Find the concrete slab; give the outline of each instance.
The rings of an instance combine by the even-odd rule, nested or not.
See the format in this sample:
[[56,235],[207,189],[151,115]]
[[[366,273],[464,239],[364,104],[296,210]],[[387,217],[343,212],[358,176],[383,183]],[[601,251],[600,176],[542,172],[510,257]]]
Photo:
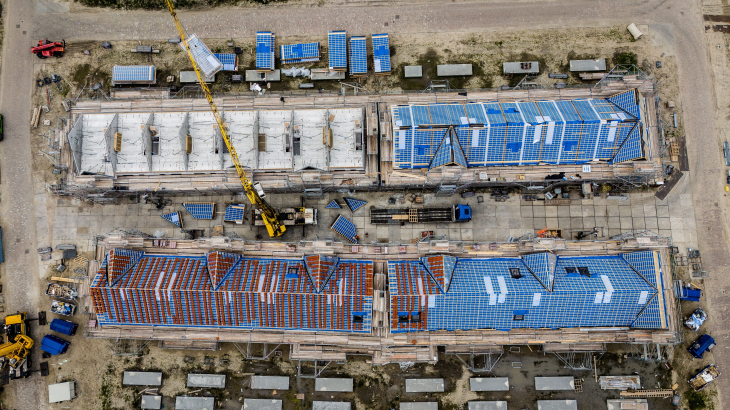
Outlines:
[[215,398],[211,397],[195,397],[177,396],[175,403],[175,410],[214,410],[215,406]]
[[507,410],[507,401],[472,401],[468,403],[468,410]]
[[123,385],[153,386],[161,386],[162,378],[162,372],[143,372],[125,371],[123,377]]
[[341,402],[319,401],[313,401],[312,410],[351,410],[351,402]]
[[437,76],[441,77],[448,76],[471,76],[473,71],[472,68],[472,64],[449,64],[447,65],[437,65]]
[[578,409],[576,400],[538,400],[538,410],[576,410]]
[[187,387],[192,388],[225,388],[226,380],[226,375],[210,374],[187,374]]
[[440,378],[436,379],[406,379],[406,392],[409,393],[440,392],[444,392],[444,380]]
[[400,410],[438,410],[438,402],[400,402]]
[[262,73],[255,70],[245,70],[245,81],[248,82],[264,82],[262,81],[271,82],[276,82],[281,81],[281,73],[279,69],[277,69],[272,72]]
[[244,399],[244,404],[242,410],[282,410],[282,400],[270,399],[249,399]]
[[570,376],[564,377],[535,377],[535,386],[536,390],[541,391],[558,391],[560,390],[571,391],[575,390],[574,377]]
[[353,379],[349,378],[315,378],[315,391],[340,392],[353,392]]
[[141,409],[145,409],[156,410],[161,409],[162,403],[162,396],[156,395],[143,395],[141,401]]
[[475,392],[480,391],[509,391],[509,379],[506,377],[480,377],[476,378],[470,378],[470,390]]
[[422,66],[418,65],[419,66],[406,66],[404,69],[404,77],[407,78],[422,78]]
[[252,376],[251,387],[253,389],[276,390],[289,390],[289,378],[282,376]]

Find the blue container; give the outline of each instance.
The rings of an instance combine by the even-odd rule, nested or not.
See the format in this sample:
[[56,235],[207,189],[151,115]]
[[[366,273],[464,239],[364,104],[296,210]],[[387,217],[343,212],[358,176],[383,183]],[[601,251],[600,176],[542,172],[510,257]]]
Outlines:
[[41,346],[41,350],[50,354],[55,355],[62,354],[66,352],[70,344],[66,341],[55,336],[51,335],[46,335],[42,340]]
[[53,319],[50,325],[50,330],[57,332],[67,335],[72,336],[74,335],[78,327],[78,325],[72,322],[60,319]]
[[715,341],[710,335],[704,334],[697,339],[688,349],[688,352],[694,356],[695,358],[702,359],[704,354],[707,350],[711,350],[715,345]]

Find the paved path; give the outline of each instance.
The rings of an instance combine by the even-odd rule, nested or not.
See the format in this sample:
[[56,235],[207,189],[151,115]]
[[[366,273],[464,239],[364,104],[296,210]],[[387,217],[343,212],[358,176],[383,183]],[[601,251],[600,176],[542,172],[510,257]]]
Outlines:
[[[706,268],[719,278],[723,267],[729,266],[726,228],[717,221],[726,221],[725,202],[721,197],[723,167],[717,143],[713,92],[701,16],[696,2],[681,0],[597,0],[456,2],[446,3],[427,0],[418,2],[399,2],[397,6],[382,2],[351,2],[347,5],[291,5],[246,9],[219,9],[208,12],[180,12],[181,20],[189,32],[205,37],[225,38],[251,36],[258,30],[272,30],[282,37],[296,35],[324,35],[328,29],[345,29],[350,33],[371,34],[385,31],[395,33],[490,31],[501,29],[558,28],[573,26],[600,26],[633,22],[640,24],[657,24],[670,28],[678,61],[684,122],[691,169],[689,177],[695,189],[693,199],[696,213],[700,247]],[[35,291],[27,292],[38,285],[37,258],[35,254],[32,185],[29,170],[31,159],[28,129],[33,60],[27,50],[35,39],[46,37],[50,38],[110,40],[173,38],[177,34],[166,12],[125,12],[98,10],[81,13],[45,13],[36,17],[36,0],[8,0],[5,15],[6,34],[3,50],[3,66],[0,78],[0,108],[6,119],[6,141],[0,144],[0,162],[2,174],[2,205],[7,259],[5,270],[6,296],[12,310],[36,306]],[[727,280],[713,278],[707,286],[715,315],[713,323],[715,334],[726,336],[730,317],[724,312],[727,304],[719,298],[727,288]],[[34,393],[27,390],[37,384],[31,381],[15,384],[13,389],[22,398],[14,408],[38,409],[45,407],[45,387]],[[717,381],[722,402],[729,402],[730,378],[721,378]],[[730,355],[717,355],[716,360],[721,368],[730,368]],[[61,10],[65,8],[44,7],[42,3],[37,10]]]

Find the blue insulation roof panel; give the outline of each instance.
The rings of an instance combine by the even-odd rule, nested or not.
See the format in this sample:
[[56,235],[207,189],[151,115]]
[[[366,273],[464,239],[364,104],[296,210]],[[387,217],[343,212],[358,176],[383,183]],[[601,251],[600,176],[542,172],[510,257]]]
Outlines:
[[233,204],[228,206],[227,205],[224,216],[224,221],[229,222],[235,222],[242,223],[245,212],[245,204]]
[[215,203],[183,203],[183,207],[196,219],[213,219],[214,214],[215,210]]
[[351,37],[349,41],[349,53],[350,75],[353,76],[367,75],[367,57],[366,38],[361,36],[356,37]]
[[453,265],[450,282],[446,291],[423,261],[388,261],[388,284],[391,297],[391,331],[395,333],[419,331],[493,329],[505,331],[522,328],[629,327],[652,329],[668,329],[668,319],[662,284],[662,275],[658,251],[644,251],[620,255],[568,257],[551,254],[532,254],[525,257],[480,259],[458,258]]
[[138,66],[114,66],[112,70],[112,77],[111,79],[112,85],[125,84],[156,84],[156,66]]
[[162,215],[161,216],[162,218],[170,222],[176,226],[182,229],[183,228],[183,224],[182,219],[180,212],[172,212],[174,213],[170,213]]
[[365,201],[357,199],[345,197],[343,199],[350,210],[353,212],[359,209],[368,203]]
[[376,74],[386,74],[391,72],[391,65],[389,39],[388,34],[374,34],[372,38],[374,54],[374,70]]
[[320,49],[318,41],[313,43],[308,43],[289,45],[284,45],[280,46],[280,56],[282,64],[286,64],[310,62],[315,62],[320,60]]
[[263,32],[261,31],[256,33],[256,69],[263,71],[273,71],[275,63],[274,59],[275,53],[275,35],[271,32]]
[[393,143],[394,168],[407,169],[427,168],[442,165],[443,158],[433,160],[438,152],[448,158],[459,153],[452,149],[439,150],[447,126],[456,127],[455,136],[467,167],[502,166],[550,164],[580,164],[596,161],[614,163],[644,158],[646,148],[642,136],[642,126],[635,92],[627,91],[607,99],[587,99],[556,101],[506,102],[435,103],[424,105],[400,105],[391,107],[394,134]]
[[332,70],[347,70],[347,46],[346,31],[330,31],[328,35],[329,68]]
[[332,200],[325,208],[328,209],[341,209],[341,207],[337,202],[336,200]]
[[358,243],[356,226],[353,222],[339,215],[333,223],[330,228],[332,230],[340,235],[350,242],[354,244]]
[[224,54],[213,54],[223,65],[222,71],[238,71],[238,55],[231,53],[226,53]]

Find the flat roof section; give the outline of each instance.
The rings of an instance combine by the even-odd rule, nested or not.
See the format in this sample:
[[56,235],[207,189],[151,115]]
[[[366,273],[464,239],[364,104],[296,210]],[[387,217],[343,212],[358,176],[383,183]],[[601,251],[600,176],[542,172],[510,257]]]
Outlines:
[[535,74],[539,73],[539,61],[532,61],[530,62],[503,62],[503,73],[508,74]]
[[291,148],[287,151],[286,149],[289,142],[292,131],[292,110],[283,110],[279,111],[259,111],[257,139],[256,143],[258,152],[258,170],[288,170],[292,169],[293,163],[293,155]]
[[289,378],[284,376],[252,376],[251,383],[251,388],[259,390],[259,389],[268,390],[282,390],[284,391],[289,390]]
[[341,402],[319,401],[313,401],[312,410],[351,410],[351,402]]
[[328,392],[353,392],[353,379],[349,378],[316,378],[315,383],[315,391]]
[[161,112],[159,113],[153,113],[153,118],[151,127],[154,134],[150,137],[152,144],[152,172],[184,172],[186,169],[186,162],[184,154],[182,138],[187,134],[187,127],[183,128],[187,120],[188,114],[183,112]]
[[578,409],[576,400],[538,400],[538,410],[576,410]]
[[[227,125],[227,134],[238,156],[242,166],[257,169],[257,157],[256,153],[257,147],[256,145],[258,136],[254,129],[256,124],[257,116],[255,111],[224,111],[223,116],[224,120]],[[223,156],[224,168],[229,168],[234,166],[231,156],[227,153]]]
[[583,72],[606,71],[606,59],[594,59],[592,60],[570,60],[569,63],[571,72],[577,72],[575,71]]
[[244,404],[241,410],[282,410],[282,400],[270,399],[254,399],[244,398]]
[[141,401],[141,409],[157,410],[161,409],[162,403],[162,396],[156,395],[143,395]]
[[535,377],[535,386],[536,390],[541,391],[573,391],[575,387],[574,377],[570,376],[564,377]]
[[400,410],[438,410],[438,402],[400,402]]
[[473,71],[472,68],[472,64],[449,64],[447,65],[437,65],[437,76],[441,77],[448,76],[471,76]]
[[161,386],[162,382],[162,372],[147,372],[125,371],[123,377],[123,385],[151,386]]
[[468,404],[468,410],[507,410],[507,401],[470,401]]
[[406,379],[406,393],[437,392],[444,392],[444,380],[440,378],[436,378],[432,379]]
[[404,71],[404,77],[407,78],[422,78],[423,74],[422,73],[422,66],[418,65],[414,66],[405,66]]
[[177,396],[175,403],[175,410],[214,410],[215,406],[215,397],[197,397]]
[[506,377],[480,377],[478,378],[470,378],[470,390],[474,392],[483,391],[509,391],[509,379]]
[[607,410],[624,410],[628,409],[635,410],[648,410],[648,401],[645,399],[608,399],[607,402]]
[[312,168],[322,170],[328,170],[328,165],[327,161],[328,149],[325,139],[323,135],[323,131],[327,125],[326,116],[327,110],[321,109],[314,109],[312,110],[300,110],[294,111],[293,128],[293,166],[294,170],[300,170],[306,168]]
[[112,147],[109,147],[106,137],[106,132],[116,117],[116,114],[97,114],[93,115],[82,115],[80,122],[81,145],[80,168],[81,173],[89,173],[113,176],[114,171],[112,162],[108,161],[108,154]]
[[362,108],[349,108],[345,109],[327,109],[328,125],[332,132],[332,143],[329,152],[329,170],[348,169],[360,169],[364,168],[363,129],[364,117]]
[[145,125],[152,120],[150,113],[129,113],[127,114],[119,114],[117,124],[117,132],[122,135],[121,151],[117,152],[117,161],[116,172],[125,173],[150,172],[150,164],[147,158],[145,147],[147,144],[145,140],[143,143],[134,143],[145,138]]
[[219,151],[222,142],[215,118],[212,112],[189,112],[188,133],[192,138],[192,149],[188,156],[188,171],[208,171],[221,170],[222,166],[223,150]]
[[226,375],[210,374],[187,374],[187,387],[198,388],[225,388],[226,380]]

